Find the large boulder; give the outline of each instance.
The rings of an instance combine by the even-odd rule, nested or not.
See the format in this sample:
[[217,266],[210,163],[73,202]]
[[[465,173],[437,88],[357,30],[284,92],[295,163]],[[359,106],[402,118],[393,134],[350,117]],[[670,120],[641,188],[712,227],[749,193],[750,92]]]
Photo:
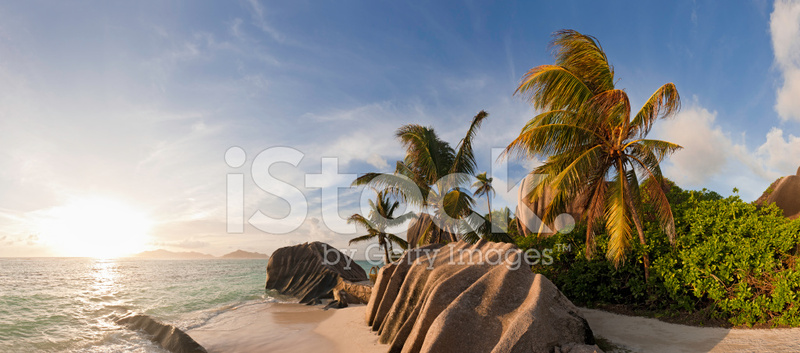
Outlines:
[[146,315],[131,313],[115,320],[117,324],[125,326],[133,330],[141,330],[148,334],[152,340],[168,351],[174,353],[206,353],[208,352],[187,334],[174,326],[162,323]]
[[571,230],[574,222],[582,217],[585,211],[584,203],[585,199],[584,195],[579,195],[573,202],[568,205],[565,212],[557,217],[555,221],[542,226],[541,220],[545,213],[546,207],[548,207],[552,201],[555,193],[552,188],[545,188],[542,195],[532,200],[529,196],[534,187],[538,185],[539,181],[535,175],[529,174],[522,181],[518,189],[518,205],[516,211],[517,218],[519,222],[518,227],[522,236],[527,236],[538,233],[541,229],[541,234],[546,235],[553,234],[560,230],[565,229]]
[[782,210],[785,217],[792,219],[800,218],[800,167],[795,175],[785,176],[775,181],[762,195],[755,203],[759,205],[766,205],[774,203]]
[[409,250],[400,261],[383,267],[380,271],[366,311],[366,321],[379,335],[379,342],[390,345],[389,352],[598,352],[591,329],[576,307],[545,276],[532,273],[521,251],[513,245],[504,243],[491,243],[482,240],[473,245],[462,242],[430,246]]
[[315,303],[321,298],[331,298],[333,290],[341,280],[352,282],[367,281],[367,275],[363,268],[349,257],[335,248],[325,243],[317,242],[313,242],[282,248],[275,251],[269,259],[266,271],[266,289],[273,289],[282,294],[299,298],[301,303]]

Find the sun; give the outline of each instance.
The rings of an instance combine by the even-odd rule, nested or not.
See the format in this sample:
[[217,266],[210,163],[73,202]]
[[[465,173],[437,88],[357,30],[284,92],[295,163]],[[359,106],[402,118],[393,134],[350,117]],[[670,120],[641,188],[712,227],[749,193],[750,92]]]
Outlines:
[[109,198],[99,197],[88,197],[73,200],[63,206],[53,208],[47,212],[42,224],[40,237],[58,253],[65,256],[105,258],[111,258],[129,255],[143,251],[147,243],[152,223],[146,214],[121,202]]

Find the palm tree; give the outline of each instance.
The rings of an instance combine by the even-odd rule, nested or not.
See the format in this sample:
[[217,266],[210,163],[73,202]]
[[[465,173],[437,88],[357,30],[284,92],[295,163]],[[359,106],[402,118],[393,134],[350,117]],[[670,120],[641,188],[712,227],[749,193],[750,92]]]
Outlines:
[[481,110],[472,120],[466,135],[454,149],[447,142],[440,139],[433,128],[414,124],[404,125],[397,130],[396,135],[406,150],[406,154],[403,160],[397,162],[394,175],[387,175],[379,173],[368,173],[356,179],[352,185],[369,185],[390,192],[405,202],[431,211],[434,222],[430,221],[419,240],[420,244],[431,242],[433,234],[445,234],[445,239],[434,239],[438,241],[455,241],[462,219],[472,213],[473,200],[465,186],[475,173],[476,165],[472,144],[474,137],[482,122],[489,114]]
[[359,214],[353,214],[348,218],[347,223],[353,223],[366,229],[368,234],[351,239],[348,243],[351,245],[359,242],[372,240],[377,237],[379,244],[384,250],[384,262],[387,264],[392,261],[390,255],[393,242],[399,245],[402,249],[406,249],[408,245],[406,241],[399,237],[391,233],[386,232],[387,227],[397,226],[414,217],[413,213],[407,213],[401,216],[395,218],[394,213],[400,203],[396,201],[392,202],[386,193],[382,191],[377,192],[376,202],[369,200],[371,210],[367,219]]
[[476,177],[477,181],[471,186],[476,189],[474,193],[475,196],[480,196],[485,195],[487,198],[488,213],[487,216],[489,223],[491,223],[492,217],[491,200],[494,189],[492,185],[493,177],[487,177],[487,172],[480,173]]
[[500,242],[513,243],[517,233],[516,226],[510,211],[507,207],[503,209],[495,211],[484,216],[477,213],[470,215],[462,225],[461,230],[462,234],[462,240],[470,243],[474,243],[481,239],[494,242]]
[[[570,30],[562,30],[554,34],[553,46],[556,64],[537,66],[526,73],[515,94],[524,94],[529,98],[534,108],[541,112],[526,124],[517,138],[507,147],[506,152],[524,156],[546,158],[544,163],[532,172],[546,176],[532,191],[530,196],[537,199],[549,185],[555,192],[554,199],[541,216],[545,223],[549,223],[580,195],[586,210],[584,216],[587,221],[586,244],[586,257],[590,258],[594,249],[594,232],[597,222],[604,218],[609,241],[606,257],[618,266],[631,246],[631,220],[635,226],[641,245],[646,244],[637,207],[640,201],[640,177],[657,181],[642,184],[670,241],[674,242],[675,232],[673,215],[662,187],[663,179],[659,164],[666,157],[682,147],[673,143],[645,138],[657,119],[668,117],[680,109],[680,99],[675,85],[669,82],[656,90],[632,119],[631,108],[626,91],[614,88],[614,73],[603,50],[595,38]],[[643,254],[645,277],[649,279],[649,259],[645,250]]]

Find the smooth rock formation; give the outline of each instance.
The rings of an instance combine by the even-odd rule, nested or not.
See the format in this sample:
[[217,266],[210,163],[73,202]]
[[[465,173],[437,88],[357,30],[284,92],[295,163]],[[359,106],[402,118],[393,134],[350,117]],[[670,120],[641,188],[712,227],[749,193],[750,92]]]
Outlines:
[[333,290],[333,292],[342,291],[347,293],[347,299],[349,304],[368,304],[372,290],[372,284],[368,281],[357,282],[355,283],[339,278],[336,285]]
[[538,183],[534,175],[528,175],[523,179],[518,190],[518,205],[515,213],[519,222],[518,226],[522,235],[527,236],[538,233],[541,228],[543,235],[553,234],[565,227],[569,227],[573,226],[575,221],[579,220],[582,216],[585,210],[583,203],[584,198],[579,196],[572,204],[568,205],[566,212],[562,214],[553,222],[541,227],[541,220],[545,213],[545,208],[552,202],[554,195],[552,188],[546,188],[542,196],[532,201],[528,196],[529,194]]
[[473,245],[461,242],[444,245],[432,245],[408,251],[401,261],[382,267],[366,310],[367,322],[379,335],[379,342],[390,345],[390,352],[601,352],[594,344],[592,331],[575,306],[544,276],[532,273],[521,252],[512,244],[481,241]]
[[324,310],[329,310],[327,309],[334,308],[339,309],[348,307],[350,299],[347,293],[343,290],[337,290],[333,289],[333,300],[325,306]]
[[762,195],[755,203],[759,205],[767,205],[774,202],[778,207],[782,209],[784,216],[791,219],[795,219],[800,218],[800,168],[798,168],[797,174],[783,177],[775,181]]
[[[421,213],[418,218],[411,223],[407,231],[407,240],[409,248],[413,248],[430,244],[436,244],[454,241],[458,240],[458,237],[452,233],[441,229],[434,224],[432,224],[432,219],[430,215],[425,213]],[[427,241],[421,242],[421,239],[424,233],[427,229],[431,229],[432,234]]]
[[319,242],[312,242],[293,246],[281,248],[275,251],[269,259],[267,267],[266,289],[273,289],[282,294],[299,298],[301,303],[309,303],[316,302],[321,298],[331,298],[333,289],[338,285],[340,279],[351,282],[367,281],[366,272],[348,256],[328,244]]
[[141,330],[150,335],[152,340],[157,343],[163,348],[173,353],[207,353],[207,351],[188,335],[174,326],[161,323],[146,315],[138,314],[130,314],[114,321],[120,325],[124,325],[133,330]]

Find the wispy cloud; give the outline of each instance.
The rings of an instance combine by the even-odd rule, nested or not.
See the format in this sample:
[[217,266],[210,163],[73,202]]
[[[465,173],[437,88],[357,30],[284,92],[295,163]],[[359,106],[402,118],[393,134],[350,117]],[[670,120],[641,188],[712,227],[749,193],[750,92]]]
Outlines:
[[271,26],[269,24],[266,18],[265,10],[264,6],[260,4],[258,0],[248,0],[248,2],[253,11],[252,12],[253,17],[254,25],[263,31],[268,34],[275,40],[281,43],[285,41],[286,37],[281,33],[275,29]]
[[716,191],[726,192],[735,187],[740,188],[745,196],[754,199],[776,178],[787,175],[793,175],[800,164],[800,137],[789,134],[778,128],[774,128],[761,139],[762,143],[757,148],[748,148],[743,139],[738,139],[730,132],[723,129],[718,121],[718,112],[708,110],[695,101],[691,106],[685,108],[673,118],[656,124],[653,135],[658,138],[679,144],[684,147],[664,162],[665,175],[684,187],[698,188],[712,184],[729,189]]
[[777,100],[775,108],[782,120],[787,120],[791,119],[800,121],[800,1],[794,0],[775,0],[774,10],[770,18],[770,29],[776,65],[782,76],[782,83],[777,90]]

